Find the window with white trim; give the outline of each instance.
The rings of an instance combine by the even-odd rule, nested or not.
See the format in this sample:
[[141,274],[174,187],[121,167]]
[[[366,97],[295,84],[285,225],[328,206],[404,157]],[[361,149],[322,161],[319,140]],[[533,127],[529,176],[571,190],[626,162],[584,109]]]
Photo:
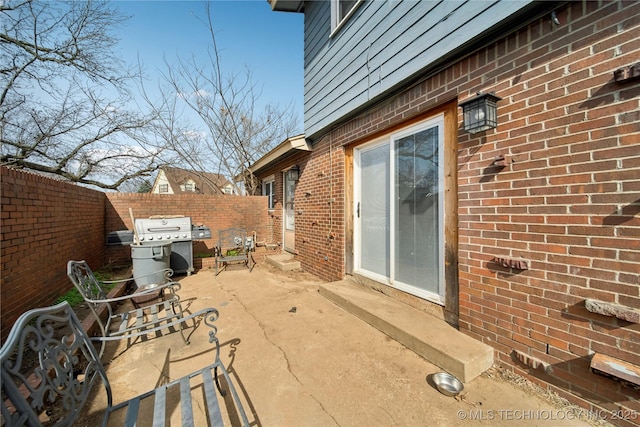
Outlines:
[[159,184],[159,193],[168,193],[168,184]]
[[275,207],[275,200],[274,196],[275,192],[275,179],[273,175],[272,176],[265,178],[262,183],[262,195],[267,196],[268,198],[268,209],[272,211]]
[[353,13],[362,1],[363,0],[331,0],[332,29],[332,34],[336,32],[348,19]]
[[195,192],[196,190],[195,182],[193,180],[189,179],[188,181],[183,184],[180,185],[182,191],[187,192]]

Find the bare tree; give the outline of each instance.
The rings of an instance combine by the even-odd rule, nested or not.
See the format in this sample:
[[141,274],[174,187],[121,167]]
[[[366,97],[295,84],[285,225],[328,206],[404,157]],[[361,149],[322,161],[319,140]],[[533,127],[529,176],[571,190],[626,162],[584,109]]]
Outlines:
[[[211,41],[204,65],[199,63],[201,55],[178,59],[176,65],[167,65],[166,82],[169,86],[164,89],[165,106],[172,99],[181,100],[200,120],[206,130],[202,132],[187,131],[175,132],[170,140],[173,150],[196,171],[206,171],[222,174],[233,180],[237,190],[241,179],[248,194],[257,194],[259,182],[248,172],[248,167],[274,146],[295,133],[298,126],[298,119],[293,112],[292,104],[282,107],[270,103],[260,104],[261,90],[255,82],[250,69],[224,75],[222,63],[216,42],[210,2],[205,2],[205,24],[208,28]],[[167,118],[166,127],[174,128],[174,124],[180,122],[174,118]],[[178,111],[181,104],[177,102],[173,111]]]
[[162,156],[172,155],[162,140],[154,144],[159,106],[147,114],[141,114],[138,108],[130,109],[132,98],[127,86],[139,78],[139,72],[132,73],[110,50],[118,43],[113,31],[127,19],[113,9],[108,1],[97,0],[58,2],[34,0],[0,0],[2,64],[0,68],[2,79],[0,90],[0,163],[7,166],[20,167],[60,175],[72,181],[115,190],[125,182],[148,176],[170,160]]
[[[261,94],[249,71],[223,76],[211,16],[210,3],[205,2],[206,19],[203,23],[209,28],[212,43],[205,65],[199,64],[196,56],[179,60],[177,66],[168,68],[159,99],[152,99],[145,87],[141,69],[128,69],[112,50],[118,41],[114,31],[127,20],[105,0],[68,1],[26,0],[0,0],[2,63],[0,67],[0,164],[59,175],[74,182],[110,189],[137,188],[160,167],[167,164],[225,175],[230,179],[245,177],[246,188],[253,194],[259,186],[252,175],[246,176],[247,167],[277,143],[292,135],[298,122],[290,106],[283,108],[269,104],[263,107],[259,102]],[[194,112],[204,131],[200,131],[185,118],[184,109]],[[134,99],[132,91],[137,86],[135,95],[143,95]]]

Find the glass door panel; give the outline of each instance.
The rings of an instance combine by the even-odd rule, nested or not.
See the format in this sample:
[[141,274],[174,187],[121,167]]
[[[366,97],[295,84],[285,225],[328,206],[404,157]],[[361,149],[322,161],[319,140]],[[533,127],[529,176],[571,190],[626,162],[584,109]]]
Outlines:
[[289,252],[295,252],[295,209],[294,198],[296,186],[296,181],[289,179],[288,175],[285,171],[284,176],[284,226],[283,233],[284,249]]
[[360,260],[360,269],[388,278],[390,274],[390,255],[389,234],[390,214],[389,191],[390,180],[389,155],[389,143],[361,151],[359,159],[360,181],[360,200],[356,206],[356,215],[359,219],[361,237],[360,242],[361,253]]
[[394,201],[394,275],[395,281],[438,295],[440,282],[440,244],[439,197],[440,191],[438,142],[439,138],[438,127],[432,127],[395,140],[394,149],[395,154]]

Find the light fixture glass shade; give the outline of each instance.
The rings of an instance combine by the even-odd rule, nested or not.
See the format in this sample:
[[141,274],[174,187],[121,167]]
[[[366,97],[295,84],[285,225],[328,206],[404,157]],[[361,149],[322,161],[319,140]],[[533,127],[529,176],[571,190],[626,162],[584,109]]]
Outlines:
[[497,127],[497,101],[502,99],[493,93],[479,94],[475,97],[470,99],[460,104],[463,109],[464,130],[472,134]]
[[293,167],[287,171],[287,179],[290,181],[298,181],[299,179],[299,170],[297,166],[295,166]]

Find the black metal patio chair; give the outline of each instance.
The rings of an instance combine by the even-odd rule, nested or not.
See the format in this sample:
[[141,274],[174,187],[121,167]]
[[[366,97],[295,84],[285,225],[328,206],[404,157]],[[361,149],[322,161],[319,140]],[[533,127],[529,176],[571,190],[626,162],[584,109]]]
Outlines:
[[214,248],[215,262],[215,274],[217,275],[230,264],[244,264],[251,272],[255,264],[252,255],[252,251],[254,247],[253,236],[248,236],[245,229],[237,228],[229,228],[218,231],[218,239],[216,247]]

